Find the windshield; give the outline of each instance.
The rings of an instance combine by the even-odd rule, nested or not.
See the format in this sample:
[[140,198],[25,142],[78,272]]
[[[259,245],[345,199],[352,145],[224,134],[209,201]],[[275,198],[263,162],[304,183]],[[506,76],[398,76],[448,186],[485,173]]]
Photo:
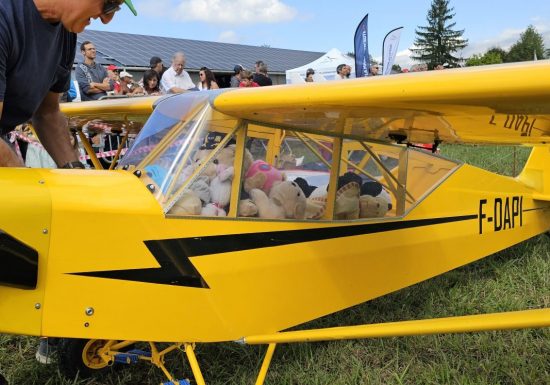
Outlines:
[[[146,174],[144,181],[148,186],[152,185],[156,197],[168,210],[175,196],[180,195],[191,176],[195,176],[196,164],[199,152],[206,149],[212,150],[221,142],[227,143],[230,138],[238,123],[237,119],[215,112],[209,103],[209,99],[213,96],[213,92],[192,92],[168,98],[160,102],[136,139],[133,145],[118,167],[131,168],[137,168]],[[220,93],[216,92],[214,96]]]

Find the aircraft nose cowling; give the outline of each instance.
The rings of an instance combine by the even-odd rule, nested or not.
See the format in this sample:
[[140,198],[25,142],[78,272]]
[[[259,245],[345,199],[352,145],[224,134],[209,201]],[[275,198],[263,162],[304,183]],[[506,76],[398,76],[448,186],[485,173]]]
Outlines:
[[0,168],[0,333],[40,335],[41,321],[44,293],[44,276],[50,241],[52,204],[47,181],[43,177],[44,170],[17,168]]

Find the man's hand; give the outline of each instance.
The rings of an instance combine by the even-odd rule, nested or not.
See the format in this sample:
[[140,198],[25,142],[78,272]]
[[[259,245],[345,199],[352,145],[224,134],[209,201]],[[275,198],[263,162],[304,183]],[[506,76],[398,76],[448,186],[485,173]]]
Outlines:
[[68,163],[78,161],[77,153],[70,143],[70,136],[67,124],[67,120],[61,112],[59,108],[59,93],[49,92],[44,99],[32,118],[32,123],[40,141],[44,147],[59,167]]

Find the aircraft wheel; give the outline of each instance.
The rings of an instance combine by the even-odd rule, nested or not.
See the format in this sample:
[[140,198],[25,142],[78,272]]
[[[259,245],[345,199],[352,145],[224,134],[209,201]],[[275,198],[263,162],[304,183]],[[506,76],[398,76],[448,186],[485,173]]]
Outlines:
[[70,379],[75,378],[78,373],[80,378],[88,378],[94,376],[100,376],[111,370],[111,364],[105,361],[99,356],[98,352],[109,340],[85,339],[68,339],[64,338],[59,341],[58,347],[57,358],[60,372]]

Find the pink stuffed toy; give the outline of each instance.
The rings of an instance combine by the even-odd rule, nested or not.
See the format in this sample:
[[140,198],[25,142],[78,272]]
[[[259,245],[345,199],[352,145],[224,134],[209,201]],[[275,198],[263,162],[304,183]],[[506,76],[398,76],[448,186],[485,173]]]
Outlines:
[[266,162],[262,160],[256,160],[250,166],[245,176],[244,190],[248,192],[255,188],[263,191],[268,195],[272,187],[275,182],[281,182],[285,180],[284,174],[283,173]]

